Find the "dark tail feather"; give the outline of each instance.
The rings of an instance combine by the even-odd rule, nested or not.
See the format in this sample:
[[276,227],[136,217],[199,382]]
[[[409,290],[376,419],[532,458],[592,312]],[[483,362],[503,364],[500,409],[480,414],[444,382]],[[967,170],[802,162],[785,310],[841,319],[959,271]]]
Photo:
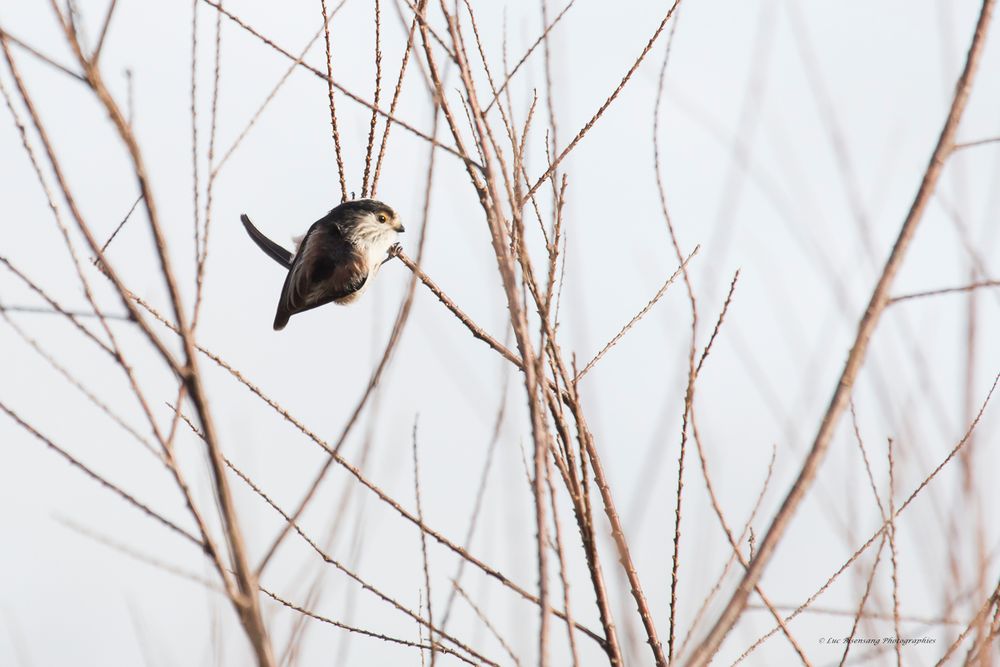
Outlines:
[[284,329],[290,318],[290,313],[282,307],[279,306],[273,325],[273,330],[278,331]]
[[[291,268],[293,256],[292,253],[271,240],[258,230],[251,222],[249,218],[246,214],[241,214],[241,220],[245,229],[250,237],[261,250],[275,261],[287,269]],[[280,328],[276,319],[275,328]],[[287,316],[284,321],[287,322]]]

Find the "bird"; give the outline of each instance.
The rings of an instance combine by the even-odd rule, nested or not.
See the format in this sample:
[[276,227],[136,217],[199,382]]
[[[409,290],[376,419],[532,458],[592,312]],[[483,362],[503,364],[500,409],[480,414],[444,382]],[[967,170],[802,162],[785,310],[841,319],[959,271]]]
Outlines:
[[398,234],[406,231],[396,212],[381,201],[366,198],[347,201],[334,208],[310,226],[306,233],[297,241],[294,254],[271,240],[256,228],[245,213],[240,216],[243,225],[252,240],[264,253],[288,270],[281,292],[273,325],[275,331],[284,329],[291,316],[329,303],[348,304],[357,300],[372,282],[391,247],[396,245]]

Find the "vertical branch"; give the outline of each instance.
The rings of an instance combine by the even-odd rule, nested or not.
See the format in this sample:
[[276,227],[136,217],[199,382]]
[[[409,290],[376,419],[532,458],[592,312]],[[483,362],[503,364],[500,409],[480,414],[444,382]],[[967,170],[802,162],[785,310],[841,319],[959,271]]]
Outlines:
[[894,496],[895,492],[895,472],[894,445],[893,438],[888,438],[888,455],[889,484],[888,493],[889,519],[887,531],[890,549],[893,611],[893,621],[895,636],[894,646],[896,655],[897,667],[902,667],[902,661],[900,637],[900,631],[898,561],[898,555],[896,537],[896,521],[895,516],[896,512]]
[[[331,44],[326,0],[321,0],[321,4],[323,20],[326,51],[326,62],[328,93],[333,141],[334,141],[340,186],[342,195],[341,202],[347,201],[348,196],[345,178],[345,170],[342,155],[339,130],[336,113],[332,67]],[[378,108],[376,103],[373,107]]]
[[[415,32],[419,16],[422,12],[427,0],[420,0],[414,17],[409,28],[406,47],[405,47],[398,77],[381,141],[379,151],[371,184],[371,197],[375,196],[388,140],[389,133],[392,125],[391,117],[393,117],[402,89],[402,84],[413,47]],[[372,105],[373,114],[377,113],[377,105]],[[432,89],[431,94],[436,94]]]
[[[381,21],[380,0],[375,0],[374,4],[375,12],[375,86],[372,115],[371,116],[362,189],[362,197],[367,197],[369,192],[368,186],[375,135],[378,116],[377,110],[381,91],[382,67],[381,36]],[[374,180],[372,186],[372,194],[374,194]],[[388,124],[385,130],[388,131]]]
[[611,525],[612,533],[619,555],[619,559],[630,585],[630,589],[647,635],[647,640],[658,667],[665,666],[667,662],[658,639],[653,618],[638,579],[638,574],[632,561],[628,544],[622,525],[614,504],[609,486],[591,434],[586,432],[583,439],[587,455],[590,461],[595,482],[601,495],[606,515]]
[[[428,559],[426,533],[420,529],[421,549],[423,564],[424,583],[427,599],[428,642],[431,646],[430,655],[430,663],[431,667],[436,664],[436,654],[434,636],[434,627],[430,577]],[[412,448],[414,471],[414,488],[417,516],[420,523],[424,521],[423,516],[420,486],[417,430],[419,418],[415,418],[412,433]]]
[[[540,5],[543,27],[543,33],[542,38],[546,103],[549,125],[548,140],[546,149],[553,154],[558,154],[558,127],[554,102],[554,91],[552,71],[552,58],[550,46],[548,12],[548,0],[540,0]],[[553,181],[554,184],[558,178],[558,172],[552,171],[556,177]],[[571,1],[563,11],[568,10],[573,3]]]
[[133,72],[131,68],[124,69],[124,73],[126,84],[126,118],[130,127],[134,127],[135,119],[134,94],[134,81]]
[[196,248],[196,293],[191,326],[193,330],[197,327],[202,302],[204,279],[207,255],[213,201],[214,187],[217,172],[214,166],[217,129],[219,89],[220,80],[221,32],[221,13],[217,13],[215,29],[214,70],[211,104],[210,129],[207,162],[209,174],[206,189],[206,199],[204,217],[204,226],[201,241],[201,248]]
[[[577,435],[580,456],[579,469],[579,479],[577,479],[572,438],[555,391],[549,390],[546,395],[549,409],[564,447],[570,474],[567,486],[573,505],[574,513],[585,554],[589,573],[601,622],[605,635],[604,647],[611,665],[619,667],[624,664],[613,617],[596,540],[591,503],[583,435],[578,422]],[[566,387],[568,398],[565,402],[576,419],[579,408],[575,385],[552,339],[549,341],[549,357]],[[573,373],[577,369],[574,362]]]
[[111,22],[117,5],[117,0],[111,0],[108,6],[96,46],[95,46],[91,57],[94,62],[97,62],[99,58],[110,27]]
[[667,67],[677,23],[676,18],[669,34],[659,75],[653,114],[653,152],[656,181],[661,208],[673,250],[681,268],[691,313],[691,332],[688,353],[688,374],[682,411],[682,419],[677,469],[677,482],[674,511],[673,552],[672,551],[669,615],[668,662],[673,662],[676,637],[676,616],[679,570],[684,472],[688,431],[688,421],[694,398],[695,382],[698,370],[695,365],[696,343],[698,324],[697,304],[690,276],[683,258],[683,254],[668,208],[659,148],[659,121]]
[[[192,0],[191,43],[191,68],[190,72],[191,80],[190,105],[191,125],[191,151],[193,182],[192,194],[195,265],[200,261],[201,234],[200,215],[198,144],[197,109],[197,54],[198,8],[199,0]],[[128,119],[130,125],[132,120],[130,112]]]
[[552,482],[552,459],[547,459],[546,479],[548,488],[553,516],[553,521],[556,553],[559,561],[559,571],[563,592],[563,606],[565,610],[565,616],[568,643],[573,667],[579,666],[579,660],[573,627],[570,597],[570,587],[567,575],[562,536],[561,523],[559,519],[555,488]]

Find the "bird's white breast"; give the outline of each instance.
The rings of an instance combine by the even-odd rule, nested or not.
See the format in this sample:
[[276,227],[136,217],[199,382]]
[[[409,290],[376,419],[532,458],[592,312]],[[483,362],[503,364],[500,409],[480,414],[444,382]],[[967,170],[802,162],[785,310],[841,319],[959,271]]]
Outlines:
[[366,250],[367,254],[369,271],[376,271],[381,264],[386,258],[387,253],[390,247],[397,241],[398,235],[396,231],[391,229],[381,230],[369,238]]
[[354,298],[360,297],[373,281],[382,263],[386,259],[389,248],[396,242],[398,235],[396,231],[383,225],[377,224],[360,224],[353,235],[352,241],[359,250],[365,255],[368,272],[368,276],[362,288],[355,293]]

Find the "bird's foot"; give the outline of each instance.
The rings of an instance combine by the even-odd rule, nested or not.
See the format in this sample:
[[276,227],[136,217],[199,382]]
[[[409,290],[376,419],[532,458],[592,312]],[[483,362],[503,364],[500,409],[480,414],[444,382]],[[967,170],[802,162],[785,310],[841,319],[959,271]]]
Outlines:
[[398,257],[403,251],[401,244],[397,243],[393,243],[388,250],[388,256],[391,258]]

